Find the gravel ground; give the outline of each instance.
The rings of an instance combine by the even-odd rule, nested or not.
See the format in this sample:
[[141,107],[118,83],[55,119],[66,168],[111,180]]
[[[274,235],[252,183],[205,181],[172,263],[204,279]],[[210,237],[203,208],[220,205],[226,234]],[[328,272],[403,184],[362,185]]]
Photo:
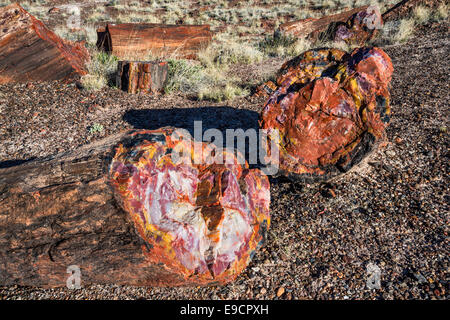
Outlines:
[[[235,282],[225,286],[189,288],[148,288],[110,285],[92,285],[73,291],[63,288],[46,290],[27,287],[0,287],[0,299],[448,299],[449,285],[448,206],[449,200],[448,103],[450,99],[448,55],[449,39],[447,25],[431,30],[426,30],[404,45],[385,47],[395,66],[391,92],[393,115],[387,134],[388,139],[362,163],[343,176],[326,184],[301,185],[278,179],[272,179],[271,189],[272,201],[271,205],[272,223],[267,242],[248,267]],[[234,100],[227,105],[195,101],[183,96],[150,97],[128,95],[112,88],[95,94],[79,91],[76,87],[54,83],[28,85],[0,85],[0,166],[6,167],[34,157],[40,157],[74,148],[127,128],[186,123],[197,117],[216,127],[237,126],[254,126],[261,101],[249,99]],[[381,289],[369,289],[366,284],[369,266],[377,265],[381,273]],[[93,133],[88,129],[96,123],[104,125],[104,131]],[[186,110],[159,110],[181,108]]]

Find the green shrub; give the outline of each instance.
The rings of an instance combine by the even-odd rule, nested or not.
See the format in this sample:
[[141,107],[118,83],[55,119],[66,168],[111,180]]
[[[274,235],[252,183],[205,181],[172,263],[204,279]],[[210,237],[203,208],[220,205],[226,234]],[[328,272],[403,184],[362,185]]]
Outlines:
[[216,66],[208,66],[196,64],[190,61],[184,60],[175,60],[173,59],[168,61],[169,65],[168,81],[165,87],[165,93],[182,92],[186,94],[191,94],[201,100],[221,101],[233,99],[238,96],[248,95],[249,91],[240,87],[235,83],[237,80],[227,74],[227,68],[223,66],[219,68]]
[[103,125],[96,123],[95,124],[89,127],[89,133],[92,135],[93,134],[102,132],[104,129]]
[[95,91],[99,90],[103,88],[109,84],[112,84],[114,75],[117,71],[118,58],[113,55],[103,52],[99,52],[94,50],[91,55],[91,59],[86,66],[89,73],[81,78],[81,82],[84,88],[91,91]]
[[263,40],[259,42],[258,46],[260,50],[269,56],[279,56],[285,54],[287,48],[291,47],[296,43],[297,39],[294,37],[285,34],[278,30],[276,30],[272,36],[266,36]]
[[232,83],[228,83],[224,86],[212,86],[201,88],[197,95],[200,100],[209,100],[213,101],[220,102],[227,100],[231,100],[237,97],[249,95],[249,89],[242,88]]
[[202,79],[202,67],[191,62],[186,60],[182,60],[168,59],[168,79],[165,88],[165,93],[171,93],[177,91],[181,91],[187,93],[193,93],[198,84]]

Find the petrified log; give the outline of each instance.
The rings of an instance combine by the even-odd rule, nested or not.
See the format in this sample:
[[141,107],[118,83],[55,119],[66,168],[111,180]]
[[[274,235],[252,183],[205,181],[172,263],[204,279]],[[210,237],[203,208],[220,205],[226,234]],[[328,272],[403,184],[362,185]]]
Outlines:
[[137,61],[118,61],[118,69],[116,77],[116,83],[117,87],[129,93],[150,93],[154,94],[162,91],[166,83],[168,72],[168,62]]
[[260,115],[261,127],[267,129],[269,138],[272,131],[278,130],[280,139],[274,142],[279,145],[280,162],[279,160],[280,173],[292,178],[312,181],[330,178],[349,169],[366,155],[383,135],[390,118],[390,97],[388,88],[393,70],[391,60],[384,51],[378,48],[366,48],[355,49],[351,54],[335,49],[311,50],[284,64],[277,80],[280,85],[267,101]]
[[104,51],[109,52],[120,58],[128,59],[130,55],[136,60],[146,60],[149,54],[166,56],[170,55],[174,55],[186,58],[191,58],[195,57],[199,49],[207,46],[212,39],[212,35],[209,25],[169,25],[141,23],[137,24],[129,23],[123,24],[109,24],[104,28],[97,29],[98,39],[97,46]]
[[309,37],[315,39],[317,39],[320,33],[326,31],[328,27],[331,23],[342,22],[347,21],[350,17],[356,13],[367,9],[369,6],[364,6],[356,8],[337,14],[327,16],[319,18],[311,18],[288,22],[280,25],[279,29],[285,33],[298,37]]
[[82,43],[74,43],[63,40],[54,33],[45,27],[45,25],[30,14],[18,4],[12,4],[0,9],[0,84],[11,82],[21,82],[55,80],[68,80],[78,75],[82,75],[86,74],[85,67],[85,63],[89,58],[88,52]]
[[[268,216],[269,188],[267,178],[254,171],[236,165],[203,167],[171,166],[165,154],[171,151],[165,143],[168,139],[167,131],[122,133],[83,147],[78,150],[0,170],[0,284],[51,287],[66,286],[68,266],[75,265],[81,269],[81,285],[100,283],[158,286],[201,285],[222,283],[234,279],[247,264],[270,222]],[[198,264],[189,265],[191,255]],[[122,204],[126,211],[121,209],[116,199]],[[146,189],[150,194],[138,193]]]

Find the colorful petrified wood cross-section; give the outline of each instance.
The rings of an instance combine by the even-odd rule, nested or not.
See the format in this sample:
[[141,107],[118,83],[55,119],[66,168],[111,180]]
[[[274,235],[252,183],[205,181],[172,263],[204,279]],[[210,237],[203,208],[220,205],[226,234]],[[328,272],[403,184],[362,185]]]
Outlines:
[[[110,166],[110,179],[118,201],[131,218],[139,235],[147,244],[145,250],[149,260],[154,263],[161,263],[170,271],[183,276],[191,284],[223,283],[233,280],[249,263],[256,250],[262,243],[270,223],[269,209],[270,191],[268,178],[257,169],[249,169],[247,164],[240,165],[234,153],[203,143],[184,138],[173,128],[164,128],[155,131],[142,130],[132,133],[131,138],[121,143],[116,149],[115,155]],[[222,154],[226,160],[224,164],[217,163],[217,154]]]
[[335,49],[326,49],[310,50],[283,65],[277,77],[277,88],[265,103],[260,115],[260,126],[270,132],[278,129],[279,135],[278,146],[280,157],[279,165],[281,173],[297,179],[310,180],[326,179],[347,170],[362,159],[382,136],[390,118],[390,95],[388,89],[393,71],[391,60],[385,52],[378,48],[365,47],[356,49],[349,54],[344,51]]

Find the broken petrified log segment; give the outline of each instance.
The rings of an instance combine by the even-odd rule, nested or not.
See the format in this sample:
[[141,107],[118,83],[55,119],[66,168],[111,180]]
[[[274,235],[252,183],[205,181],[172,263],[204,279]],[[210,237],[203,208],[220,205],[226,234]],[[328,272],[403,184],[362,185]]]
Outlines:
[[330,23],[326,30],[319,34],[319,39],[323,41],[333,41],[338,42],[343,41],[349,44],[355,44],[362,46],[368,41],[374,38],[383,25],[383,21],[378,7],[371,6],[367,8],[359,11],[350,16],[345,22],[338,21]]
[[118,69],[116,77],[116,83],[117,87],[129,93],[150,93],[154,94],[162,91],[165,85],[168,73],[168,62],[135,61],[118,61]]
[[[169,128],[153,131],[140,131],[135,133],[130,141],[126,141],[118,147],[111,165],[111,177],[118,201],[132,219],[139,234],[146,244],[144,253],[152,263],[164,265],[168,271],[181,276],[189,283],[204,284],[214,282],[225,283],[234,279],[245,269],[258,246],[262,243],[270,223],[269,209],[270,195],[268,178],[257,169],[249,170],[246,164],[241,166],[233,153],[215,148],[205,143],[195,142],[181,131]],[[227,160],[224,165],[214,161],[219,155]],[[200,152],[204,156],[196,159]]]
[[[134,154],[131,146],[136,143],[143,151],[146,139],[149,147],[158,145],[153,140],[164,141],[166,135],[154,133],[132,135],[121,133],[82,147],[74,151],[0,170],[0,285],[23,285],[45,287],[64,287],[68,278],[67,268],[72,265],[80,266],[82,286],[94,283],[104,283],[143,286],[173,286],[215,283],[229,280],[245,266],[246,260],[263,234],[265,225],[262,221],[250,226],[252,238],[248,239],[248,233],[238,234],[232,232],[249,231],[248,218],[261,218],[268,214],[268,185],[265,177],[260,177],[257,172],[231,166],[230,171],[222,168],[223,175],[219,175],[220,171],[206,170],[199,190],[206,190],[211,182],[211,197],[197,199],[193,205],[199,210],[204,204],[196,204],[211,200],[220,193],[222,203],[236,204],[223,214],[224,219],[216,229],[222,232],[217,234],[220,251],[216,252],[216,271],[224,267],[218,263],[225,263],[227,276],[196,278],[186,278],[184,274],[174,271],[173,266],[163,265],[164,261],[155,262],[159,257],[158,246],[154,252],[150,244],[136,230],[135,222],[130,214],[119,208],[115,199],[123,197],[115,194],[110,184],[109,171],[112,157],[118,144],[130,151],[129,166],[136,158],[149,156],[145,152]],[[174,166],[161,182],[169,188],[171,179],[175,179],[173,186],[177,185],[176,179],[183,177]],[[231,170],[237,174],[242,192],[237,191]],[[174,219],[186,217],[173,205]],[[183,243],[175,241],[174,252],[183,251]],[[232,248],[236,249],[236,262],[226,265],[232,255]],[[244,224],[235,227],[228,223],[234,219]],[[206,210],[204,220],[215,216]],[[149,229],[145,235],[150,237],[157,229]],[[240,221],[236,214],[247,213]],[[162,242],[167,241],[170,233],[166,232]],[[115,163],[125,155],[118,153]],[[153,183],[154,176],[149,176],[148,183]],[[185,233],[191,230],[191,225],[186,225]],[[149,214],[153,215],[159,212],[152,209]],[[219,180],[224,188],[217,188]],[[146,175],[143,171],[139,171],[141,177]],[[166,201],[162,208],[169,208]],[[204,217],[192,215],[192,219]],[[187,249],[193,243],[185,243]],[[177,190],[168,188],[167,192]]]
[[19,4],[13,4],[0,9],[0,83],[57,80],[68,80],[78,75],[82,75],[86,74],[85,67],[85,62],[90,58],[87,50],[82,43],[73,43],[69,41],[63,40],[54,33],[45,27],[45,25],[27,12]]
[[137,24],[129,23],[123,24],[109,24],[104,28],[97,29],[98,39],[97,46],[104,51],[109,52],[120,58],[127,59],[131,56],[135,60],[146,60],[149,54],[161,56],[165,56],[174,55],[186,58],[191,58],[195,57],[198,51],[208,45],[212,38],[212,34],[209,25],[168,25],[141,23]]
[[327,16],[319,18],[311,18],[288,22],[280,25],[280,30],[288,34],[301,38],[309,36],[311,38],[317,39],[320,33],[327,30],[328,26],[332,23],[339,22],[344,22],[348,20],[352,15],[368,8],[368,6],[364,6],[362,7],[356,8],[337,14]]
[[380,13],[377,7],[373,6],[366,6],[357,8],[337,14],[315,19],[311,18],[298,21],[289,22],[281,25],[280,30],[284,32],[301,38],[305,37],[313,40],[330,41],[344,41],[351,44],[363,45],[367,41],[375,37],[379,28],[381,28],[383,21]]
[[365,47],[354,50],[351,54],[335,49],[310,50],[285,64],[277,79],[279,86],[266,103],[260,115],[261,128],[267,129],[269,138],[274,130],[279,130],[279,139],[275,142],[279,147],[280,173],[293,178],[311,181],[327,179],[347,170],[360,161],[383,135],[390,118],[390,97],[388,88],[393,70],[391,60],[382,49]]

